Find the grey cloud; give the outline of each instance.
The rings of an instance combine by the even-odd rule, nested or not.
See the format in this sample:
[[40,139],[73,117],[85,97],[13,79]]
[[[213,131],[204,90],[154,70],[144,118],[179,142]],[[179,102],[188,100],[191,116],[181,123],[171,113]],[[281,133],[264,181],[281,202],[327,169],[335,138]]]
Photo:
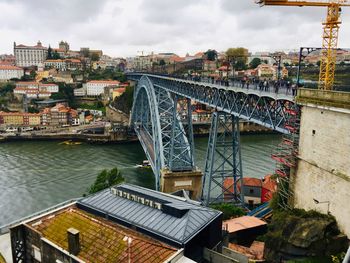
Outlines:
[[[2,11],[0,18],[0,54],[11,52],[12,42],[16,40],[25,44],[34,44],[39,38],[46,46],[49,42],[54,46],[60,40],[67,40],[73,49],[77,49],[82,46],[89,46],[93,48],[100,48],[111,55],[135,55],[138,50],[153,51],[173,51],[181,54],[214,48],[218,50],[225,50],[229,47],[236,46],[244,46],[253,50],[290,49],[297,49],[302,45],[321,45],[321,22],[325,16],[326,8],[310,8],[260,7],[251,0],[54,0],[0,0],[0,7]],[[350,24],[350,10],[344,10],[343,18],[344,22],[340,32],[341,46],[349,45],[350,39],[345,30],[346,26]]]

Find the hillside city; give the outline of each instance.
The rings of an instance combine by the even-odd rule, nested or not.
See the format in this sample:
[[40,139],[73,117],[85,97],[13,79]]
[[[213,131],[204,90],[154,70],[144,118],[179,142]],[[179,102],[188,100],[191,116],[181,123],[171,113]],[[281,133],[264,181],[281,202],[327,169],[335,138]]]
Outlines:
[[[70,44],[61,40],[57,48],[45,47],[40,41],[35,45],[13,44],[13,54],[0,55],[0,78],[2,82],[0,123],[2,132],[6,134],[21,133],[38,130],[42,132],[46,130],[55,131],[53,127],[58,129],[64,127],[86,125],[96,122],[125,122],[127,118],[123,115],[114,119],[109,117],[113,112],[106,117],[106,107],[111,111],[116,110],[113,105],[122,110],[128,116],[132,106],[124,104],[131,92],[129,84],[125,77],[124,72],[152,72],[156,74],[168,74],[194,80],[206,78],[214,83],[223,84],[230,80],[239,81],[243,87],[264,90],[277,90],[276,85],[280,88],[284,87],[287,93],[296,93],[296,69],[299,64],[299,52],[257,52],[253,54],[244,48],[232,48],[223,53],[213,50],[201,51],[195,54],[181,57],[173,53],[160,53],[140,54],[134,57],[120,58],[113,58],[103,53],[103,50],[95,50],[88,48],[82,48],[78,51],[70,50]],[[316,69],[320,62],[320,55],[317,51],[305,57],[301,66],[308,69]],[[339,50],[337,56],[337,64],[344,67],[350,63],[350,51],[344,50]],[[198,113],[204,118],[209,111],[198,106]],[[116,101],[129,89],[123,100],[119,100],[120,106]],[[313,79],[308,79],[309,85],[317,82]]]
[[[346,9],[350,4],[347,0],[324,0],[192,1],[137,0],[133,1],[27,1],[0,1],[0,35],[4,35],[0,44],[0,263],[237,263],[350,263],[350,59],[349,36],[340,29],[349,25]],[[314,28],[320,10],[327,11],[322,21],[322,42]]]

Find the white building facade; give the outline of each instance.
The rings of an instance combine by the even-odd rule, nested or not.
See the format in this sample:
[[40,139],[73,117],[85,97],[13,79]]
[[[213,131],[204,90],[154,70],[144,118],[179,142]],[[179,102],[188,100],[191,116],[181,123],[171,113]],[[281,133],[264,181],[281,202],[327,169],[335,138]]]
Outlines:
[[15,42],[14,45],[14,53],[16,60],[16,66],[23,67],[38,66],[43,65],[43,64],[47,57],[48,52],[47,48],[42,46],[41,42],[39,41],[36,46],[15,45],[17,44]]
[[19,79],[24,75],[24,71],[22,68],[10,65],[0,65],[0,80],[6,80],[15,79],[13,78]]
[[114,86],[119,86],[120,82],[115,80],[93,80],[88,82],[87,83],[87,96],[98,96],[103,94],[104,93],[104,89],[105,87],[113,85]]

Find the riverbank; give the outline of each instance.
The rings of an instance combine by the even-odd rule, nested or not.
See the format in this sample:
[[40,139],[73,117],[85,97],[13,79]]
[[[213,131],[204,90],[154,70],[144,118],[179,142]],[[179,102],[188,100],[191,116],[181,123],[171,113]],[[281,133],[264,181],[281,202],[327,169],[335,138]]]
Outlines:
[[113,133],[108,135],[102,134],[87,134],[65,133],[59,134],[28,134],[6,135],[0,135],[0,142],[26,141],[62,141],[66,140],[79,141],[93,144],[95,143],[99,144],[110,143],[120,143],[135,142],[138,140],[136,136],[131,136],[127,134]]
[[[24,133],[0,134],[0,142],[25,141],[60,141],[65,140],[80,141],[94,144],[115,143],[126,143],[139,141],[135,134],[130,134],[128,127],[123,127],[120,131],[110,132],[107,134],[94,134],[74,133],[70,132],[40,133]],[[272,130],[253,123],[245,122],[240,122],[240,131],[241,135],[248,135],[271,134],[276,134],[276,132]],[[209,136],[211,123],[197,123],[193,125],[193,129],[194,137],[205,137]]]

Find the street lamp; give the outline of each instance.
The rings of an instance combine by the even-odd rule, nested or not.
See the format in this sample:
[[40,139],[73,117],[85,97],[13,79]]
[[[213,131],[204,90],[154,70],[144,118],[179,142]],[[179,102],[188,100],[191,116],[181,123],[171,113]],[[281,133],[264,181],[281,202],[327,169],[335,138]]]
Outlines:
[[330,210],[329,212],[330,208],[330,201],[320,201],[314,198],[313,199],[313,200],[316,205],[321,204],[327,204],[327,214],[330,215]]

